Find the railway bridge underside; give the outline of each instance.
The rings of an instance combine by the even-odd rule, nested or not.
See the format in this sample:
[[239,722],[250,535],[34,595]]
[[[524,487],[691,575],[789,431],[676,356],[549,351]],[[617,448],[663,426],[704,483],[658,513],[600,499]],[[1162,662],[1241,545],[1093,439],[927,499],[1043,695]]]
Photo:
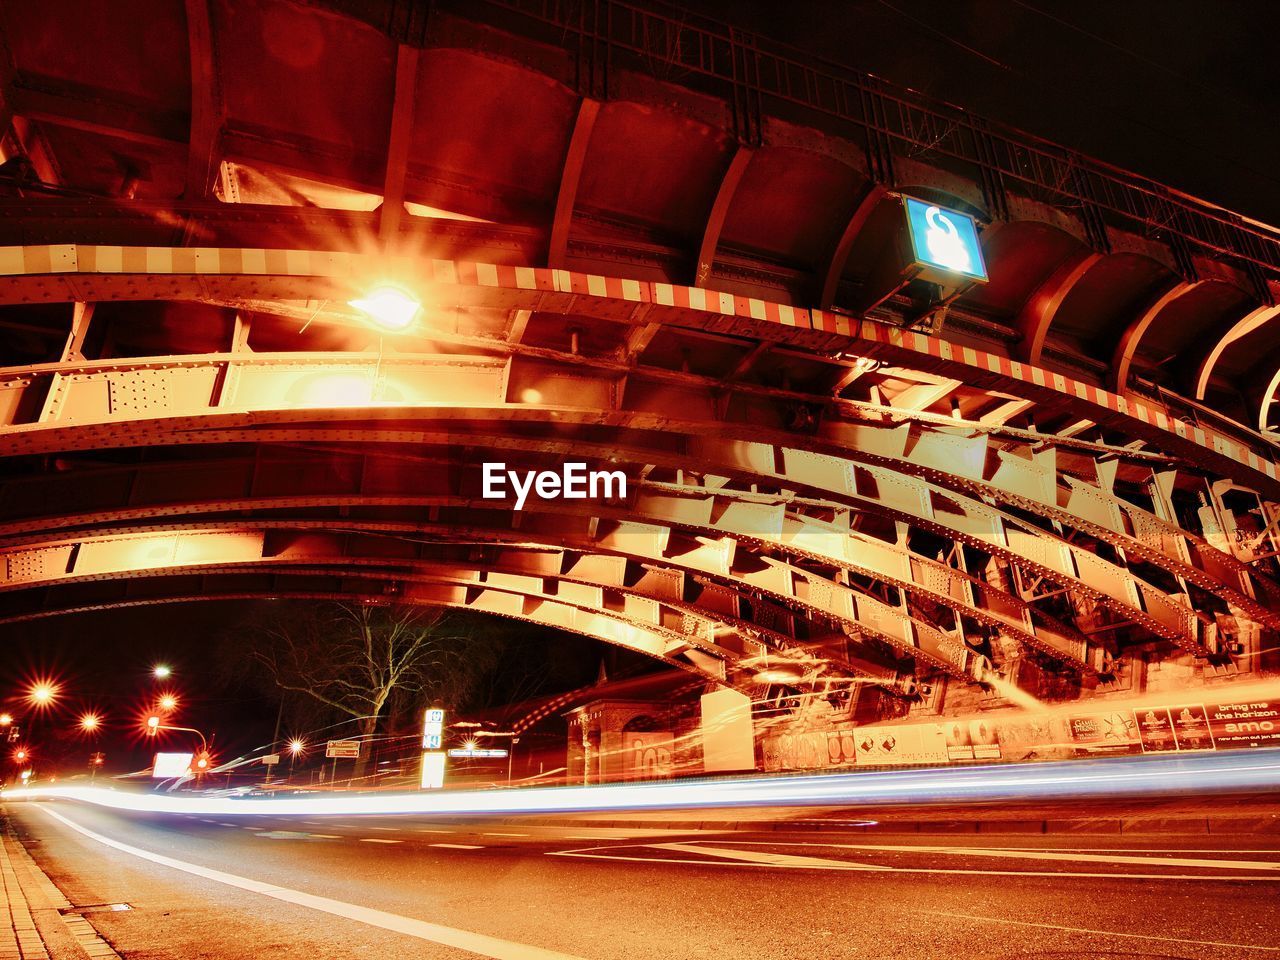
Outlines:
[[[231,14],[223,1],[149,5],[152,29],[181,39],[159,51],[133,43],[128,18],[77,31],[78,5],[5,10],[0,245],[0,621],[31,623],[66,612],[200,599],[295,597],[454,606],[558,627],[621,646],[755,696],[773,683],[842,697],[868,685],[905,704],[964,687],[991,704],[1024,693],[1050,701],[1139,688],[1150,663],[1175,662],[1187,676],[1252,678],[1273,670],[1280,615],[1280,476],[1275,435],[1280,242],[1274,232],[1149,183],[842,73],[827,78],[877,99],[810,102],[774,87],[758,65],[787,57],[755,47],[755,80],[722,76],[712,61],[679,87],[621,35],[546,31],[551,14],[519,3],[437,4],[422,22],[346,18],[338,5],[268,2]],[[946,289],[902,270],[903,195],[969,213],[978,222],[989,282]],[[627,477],[625,494],[586,500],[486,498],[483,464],[525,472],[578,462]],[[407,326],[383,330],[353,303],[389,283],[420,306]],[[945,137],[891,120],[888,109],[954,124]],[[303,59],[270,47],[282,35],[310,38]],[[119,88],[133,75],[152,78],[146,93]],[[66,34],[56,55],[37,39]]]

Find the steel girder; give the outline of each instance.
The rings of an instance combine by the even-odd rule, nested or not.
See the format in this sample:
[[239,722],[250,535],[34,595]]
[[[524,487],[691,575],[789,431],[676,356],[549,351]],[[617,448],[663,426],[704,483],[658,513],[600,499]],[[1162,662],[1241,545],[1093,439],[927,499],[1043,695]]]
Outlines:
[[[877,539],[851,528],[848,510],[827,521],[802,513],[793,498],[750,494],[728,489],[642,482],[627,506],[576,508],[570,504],[529,503],[526,513],[549,512],[604,522],[639,520],[659,527],[689,531],[732,543],[732,557],[747,557],[762,546],[769,551],[770,580],[792,584],[810,594],[868,593],[856,581],[843,576],[844,583],[778,558],[788,557],[854,573],[952,610],[957,622],[939,626],[928,622],[915,630],[927,636],[958,630],[961,615],[998,629],[1064,663],[1083,669],[1089,660],[1084,637],[1012,595],[947,564],[921,555],[900,542]],[[246,462],[236,465],[206,461],[199,466],[197,493],[187,493],[193,471],[174,464],[154,464],[132,469],[126,483],[115,471],[66,474],[28,489],[57,502],[61,499],[49,483],[93,488],[102,492],[128,489],[127,506],[99,499],[81,515],[45,516],[39,520],[0,522],[9,543],[32,545],[41,535],[30,531],[75,528],[161,516],[155,523],[168,523],[175,511],[191,516],[234,507],[279,515],[279,510],[324,503],[407,504],[494,510],[496,503],[474,503],[478,483],[473,470],[439,481],[447,462],[368,456],[353,471],[341,470],[328,490],[311,480],[306,498],[245,488]],[[18,484],[0,487],[14,510],[25,513],[35,506]],[[323,473],[333,463],[303,458],[293,472]],[[881,609],[883,601],[870,594],[859,602],[863,608]],[[269,469],[278,473],[292,469],[277,458]],[[357,476],[365,492],[353,489],[346,477]],[[466,514],[456,508],[450,512],[465,524]],[[387,529],[412,530],[408,524]]]
[[[652,570],[654,580],[642,588],[665,603],[684,603],[688,581],[697,586],[700,602],[693,606],[706,615],[726,616],[762,631],[795,636],[794,612],[842,626],[853,637],[869,635],[936,669],[977,679],[986,674],[986,665],[953,633],[914,617],[901,608],[785,562],[753,555],[730,537],[679,537],[670,527],[621,519],[608,521],[588,514],[575,515],[549,506],[525,519],[511,513],[456,508],[447,512],[435,505],[429,509],[438,522],[418,522],[409,533],[450,542],[504,543],[567,548],[586,557],[597,554],[633,560]],[[180,527],[162,532],[87,536],[70,532],[0,552],[5,568],[0,590],[36,588],[55,581],[99,578],[198,565],[200,558],[181,564],[154,549],[165,548],[185,532]],[[256,540],[252,523],[246,524],[247,538],[242,545],[235,540],[235,524],[225,524],[227,537],[190,541],[231,550],[241,562],[309,562],[309,556],[295,557],[291,547],[281,547],[269,557],[262,554],[261,529]],[[612,589],[637,590],[640,578],[623,582],[624,568],[606,568]],[[371,552],[370,562],[412,564],[414,557],[384,550]],[[305,550],[323,541],[324,533],[309,530],[303,538]],[[115,557],[116,567],[97,569],[91,556]],[[211,562],[225,565],[231,559],[222,555]],[[211,530],[206,522],[195,529]]]
[[[1041,562],[1041,557],[1028,557],[1030,535],[1012,536],[1004,543],[978,535],[973,526],[963,530],[952,520],[951,524],[939,524],[927,516],[921,517],[919,509],[910,509],[909,504],[898,502],[883,503],[881,499],[863,498],[847,495],[843,498],[851,503],[840,503],[840,495],[824,490],[819,490],[829,507],[836,509],[849,509],[850,505],[889,515],[903,522],[951,536],[978,545],[989,552],[1005,558],[1052,580],[1069,582],[1078,590],[1093,596],[1133,617],[1149,621],[1158,633],[1162,630],[1161,622],[1144,612],[1147,608],[1139,609],[1130,595],[1113,588],[1109,593],[1092,589],[1088,581],[1071,581],[1070,577],[1074,575],[1074,568],[1053,567]],[[559,451],[565,458],[593,453],[602,462],[609,457],[637,468],[657,461],[670,468],[694,468],[712,476],[734,475],[743,477],[748,483],[762,479],[773,479],[779,485],[794,489],[796,485],[803,486],[784,474],[770,476],[759,471],[752,474],[739,466],[718,462],[706,462],[697,457],[653,457],[653,451],[632,452],[611,443],[603,449],[591,449],[588,444],[565,439],[554,442],[513,442],[504,436],[489,438],[473,433],[467,438],[479,448],[487,441],[493,444],[497,457],[510,456],[521,449],[536,448],[536,452]],[[422,478],[423,486],[416,490],[401,490],[402,497],[398,500],[387,495],[384,502],[420,502],[424,497],[422,490],[435,490],[436,495],[447,495],[450,491],[438,485],[431,485],[431,476]],[[215,498],[206,503],[206,510],[234,506],[249,508],[255,499],[249,495],[238,495],[237,488],[225,491],[228,499]],[[14,521],[8,528],[10,532],[41,527],[45,525],[42,521]],[[857,557],[868,550],[853,547],[845,551],[845,567],[851,566],[848,557]],[[346,490],[351,502],[361,502],[362,498],[358,490]],[[762,526],[757,529],[749,527],[748,534],[755,536],[769,532]],[[187,507],[167,508],[158,505],[153,508],[165,512],[177,512]],[[420,442],[430,437],[420,430],[415,437]],[[183,487],[175,483],[165,487],[175,493]],[[676,522],[691,522],[693,514],[683,518],[677,515]],[[436,442],[447,441],[450,436],[435,436]],[[15,504],[20,503],[13,490],[9,497]],[[45,495],[51,488],[37,489],[38,494]],[[315,497],[303,498],[303,502],[315,502]],[[839,558],[828,550],[826,557]],[[471,489],[476,493],[480,484],[474,484]],[[1116,577],[1116,582],[1123,586],[1125,581]],[[1061,558],[1069,558],[1071,554],[1063,552]],[[1103,581],[1101,585],[1106,588],[1107,582]],[[259,507],[270,505],[259,503]]]
[[[642,383],[648,372],[637,370],[625,385],[603,372],[538,360],[416,355],[232,355],[170,358],[167,363],[83,364],[53,373],[42,421],[51,428],[70,421],[80,426],[118,421],[122,412],[132,412],[148,422],[112,427],[119,444],[132,432],[145,434],[159,418],[245,411],[271,415],[316,404],[325,390],[352,391],[339,401],[349,405],[399,408],[451,406],[510,411],[509,417],[545,412],[558,420],[595,418],[595,422],[648,429],[678,426],[688,432],[723,434],[804,446],[862,463],[889,467],[895,475],[922,477],[951,490],[968,492],[1088,534],[1241,606],[1252,618],[1266,617],[1260,598],[1280,599],[1280,590],[1266,577],[1192,533],[1109,490],[1102,471],[1088,479],[1060,469],[1054,448],[1041,440],[1016,446],[943,423],[824,420],[814,436],[799,438],[781,429],[779,404],[745,396],[727,401],[719,384],[681,384],[678,398],[664,384]],[[68,449],[76,440],[57,434],[39,440],[42,423],[0,428],[12,453]],[[46,369],[0,370],[0,385],[11,385],[8,407],[19,409],[23,394]],[[1148,488],[1157,484],[1163,462],[1149,474]],[[701,414],[701,425],[689,413]]]
[[[650,430],[679,428],[689,436],[686,456],[713,461],[707,470],[727,469],[842,494],[864,507],[869,499],[912,520],[954,511],[965,519],[947,535],[974,536],[979,543],[1010,548],[1060,577],[1077,577],[1111,600],[1138,608],[1138,621],[1194,650],[1203,645],[1188,606],[1115,564],[956,491],[967,490],[1081,530],[1220,596],[1260,621],[1272,615],[1256,594],[1275,595],[1275,586],[1242,563],[1151,513],[1068,474],[1061,479],[1051,449],[1027,460],[998,449],[993,470],[990,440],[910,427],[832,423],[816,440],[749,423],[760,407],[719,403],[713,390],[662,396],[660,412],[652,392],[622,390],[615,380],[546,364],[434,355],[387,357],[342,355],[344,363],[282,354],[237,365],[242,384],[248,370],[256,383],[224,404],[216,380],[235,355],[189,359],[181,366],[128,365],[123,372],[99,363],[59,377],[65,398],[47,405],[51,421],[9,428],[18,451],[78,446],[57,425],[72,420],[81,435],[95,423],[114,432],[114,443],[142,442],[153,439],[157,429],[179,425],[163,415],[186,414],[183,425],[242,413],[241,423],[350,416],[332,408],[313,412],[283,408],[302,383],[304,410],[306,384],[354,383],[362,392],[351,401],[409,418],[411,409],[430,410],[435,418],[472,417],[482,412],[501,419],[550,418],[562,426],[574,421]],[[740,436],[817,446],[816,452],[747,440],[717,439],[736,430]],[[443,409],[447,396],[469,403],[464,411]],[[377,389],[392,391],[396,401],[371,400]],[[210,434],[208,430],[181,435],[184,443]],[[116,424],[121,412],[148,417]],[[80,444],[100,445],[91,432]],[[1068,492],[1060,509],[1060,478]],[[683,416],[677,422],[669,412],[673,404]],[[8,382],[26,382],[15,371]],[[263,436],[259,426],[244,435]],[[922,480],[948,481],[946,488]]]
[[[355,568],[394,584],[397,594],[405,583],[431,582],[463,585],[470,591],[494,591],[517,594],[539,604],[566,604],[586,613],[597,611],[668,639],[663,647],[628,640],[630,648],[705,673],[721,682],[738,683],[742,670],[778,662],[804,667],[814,680],[856,679],[894,686],[899,678],[895,663],[848,657],[825,648],[822,641],[808,642],[751,621],[740,594],[683,568],[651,558],[645,566],[629,567],[628,561],[647,559],[641,551],[617,551],[620,535],[604,542],[600,552],[572,551],[514,542],[524,531],[510,533],[511,543],[480,549],[480,558],[440,557],[441,547],[459,547],[457,535],[494,536],[487,531],[458,531],[451,525],[414,527],[410,551],[387,549],[387,523],[340,533],[318,528],[298,529],[283,520],[270,527],[249,522],[167,527],[163,530],[47,541],[0,554],[5,573],[0,592],[126,577],[228,573],[261,566],[290,568],[293,574],[347,575]],[[770,618],[776,626],[787,611],[780,606]],[[981,669],[978,657],[970,664],[976,679]],[[765,612],[756,598],[755,617]],[[437,536],[435,543],[416,538]]]
[[[851,570],[876,575],[882,580],[897,579],[909,589],[920,590],[931,579],[937,580],[939,564],[922,564],[900,553],[895,564],[889,556],[894,552],[881,541],[846,534],[838,527],[820,524],[811,518],[785,517],[780,508],[754,503],[738,506],[740,517],[742,506],[750,507],[750,521],[743,531],[751,539],[775,544],[786,552],[807,556]],[[142,506],[142,500],[134,492],[134,507],[112,512],[96,509],[89,515],[95,521],[156,513],[163,515],[234,508],[244,509],[319,503],[444,503],[452,491],[439,485],[431,486],[431,476],[421,476],[421,488],[389,490],[386,485],[376,494],[361,491],[341,482],[336,485],[340,492],[321,495],[315,479],[309,480],[307,497],[262,498],[243,492],[245,477],[231,472],[235,483],[212,494],[210,464],[199,467],[195,482],[196,496],[177,500],[177,507],[172,498],[182,498],[187,487],[180,480],[186,471],[188,484],[192,483],[194,471],[174,468],[169,480],[162,484],[152,476],[151,483],[164,490],[163,499],[151,506]],[[947,577],[964,592],[948,604],[983,621],[997,621],[1007,628],[1016,628],[1016,618],[1003,616],[992,611],[1015,611],[1019,604],[1005,600],[1000,591],[965,589],[958,578]],[[694,489],[695,499],[680,498],[655,511],[664,526],[696,526],[699,516],[713,514],[717,496],[725,504],[734,504],[727,492]],[[1079,660],[1082,648],[1069,639],[1070,631],[1038,626],[1033,640],[1051,648],[1056,657]],[[41,529],[41,527],[76,524],[78,518],[73,515],[59,520],[55,517],[38,520],[15,521],[3,528],[12,532]],[[787,520],[791,527],[786,536],[771,533],[761,518],[775,516],[780,520]],[[714,525],[703,519],[700,524],[722,535],[724,527],[732,525],[732,513],[725,511]],[[584,454],[584,444],[565,441],[560,444],[565,457]],[[1143,614],[1114,599],[1098,593],[1097,597],[1135,617]],[[899,520],[930,529],[939,528],[902,512],[892,512]],[[619,517],[635,516],[636,507],[596,512],[601,515]],[[612,456],[625,463],[644,463],[654,459],[635,461],[611,444]],[[989,549],[1012,560],[1017,555],[1008,548],[996,547],[979,540]],[[29,498],[19,498],[17,489],[10,485],[9,500],[16,506],[29,502]],[[1022,565],[1052,578],[1055,572],[1025,560]],[[513,445],[500,437],[503,444],[493,456],[511,456]],[[472,495],[462,501],[476,507],[489,506],[475,502],[479,482],[471,485]],[[1034,623],[1026,610],[1020,616],[1026,626],[1017,631],[1024,635]],[[41,498],[52,492],[45,482],[33,491]],[[636,501],[651,510],[657,500],[649,498]],[[943,590],[924,590],[940,601]],[[977,608],[978,597],[987,603],[996,602],[990,607]],[[479,447],[484,438],[472,434],[470,440]],[[205,498],[203,507],[193,506],[192,499]],[[848,509],[844,504],[831,504],[836,509]],[[457,521],[466,522],[466,516],[461,514]],[[370,470],[364,475],[371,484]],[[158,464],[151,472],[160,473]],[[1054,643],[1058,640],[1067,639],[1066,643]],[[1077,589],[1087,591],[1087,584]],[[68,477],[74,481],[82,477]]]
[[[1280,489],[1280,473],[1274,446],[1245,426],[1166,394],[1158,401],[1120,396],[1060,374],[947,341],[867,321],[714,291],[546,269],[332,251],[231,248],[132,247],[64,244],[0,248],[0,303],[155,299],[274,305],[286,300],[312,301],[310,316],[321,317],[328,302],[344,303],[378,278],[399,272],[427,291],[432,313],[478,307],[527,310],[592,318],[635,326],[673,324],[783,344],[794,349],[887,359],[925,370],[938,369],[964,383],[1006,391],[1070,412],[1209,466],[1245,485],[1259,487],[1274,497]],[[417,336],[449,338],[449,323],[413,333]]]

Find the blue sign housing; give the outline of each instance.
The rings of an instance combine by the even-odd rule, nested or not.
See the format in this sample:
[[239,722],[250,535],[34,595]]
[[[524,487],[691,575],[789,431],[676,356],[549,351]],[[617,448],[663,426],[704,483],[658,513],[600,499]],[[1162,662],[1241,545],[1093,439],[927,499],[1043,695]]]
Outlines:
[[903,197],[911,241],[912,253],[916,263],[927,268],[931,279],[944,279],[947,274],[986,282],[987,276],[974,219],[966,214],[911,197]]

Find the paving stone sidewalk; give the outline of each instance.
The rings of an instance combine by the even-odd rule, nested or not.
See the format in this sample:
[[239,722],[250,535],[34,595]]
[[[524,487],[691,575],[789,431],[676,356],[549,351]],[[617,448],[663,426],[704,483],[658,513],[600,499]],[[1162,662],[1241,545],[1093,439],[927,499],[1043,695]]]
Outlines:
[[[84,917],[76,913],[68,913],[75,908],[38,866],[14,836],[8,822],[4,820],[0,825],[0,878],[4,891],[4,916],[0,923],[0,960],[119,960],[120,955],[103,940]],[[41,933],[42,923],[47,933],[52,923],[58,932],[49,942]],[[39,925],[35,914],[47,917]]]

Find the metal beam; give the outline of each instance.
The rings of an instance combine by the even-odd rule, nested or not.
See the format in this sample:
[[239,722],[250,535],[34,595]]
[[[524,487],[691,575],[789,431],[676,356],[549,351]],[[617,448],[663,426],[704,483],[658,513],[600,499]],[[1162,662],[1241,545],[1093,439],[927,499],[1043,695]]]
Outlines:
[[216,74],[209,0],[185,0],[191,71],[191,112],[188,160],[184,196],[191,200],[207,200],[218,164],[217,151],[222,122],[222,112]]
[[1193,395],[1196,400],[1204,400],[1216,365],[1227,348],[1233,343],[1280,317],[1280,306],[1263,306],[1254,308],[1243,317],[1233,323],[1229,329],[1216,340],[1198,364],[1193,385]]
[[397,52],[393,99],[383,186],[383,201],[380,209],[379,234],[384,244],[394,246],[405,210],[404,202],[410,144],[412,140],[418,80],[419,49],[403,43],[398,46]]
[[720,184],[706,220],[695,263],[694,286],[704,287],[711,275],[721,232],[737,189],[753,155],[753,149],[739,143],[732,157]]
[[889,194],[881,184],[873,183],[863,195],[835,246],[822,274],[822,283],[819,293],[818,302],[820,309],[829,310],[833,306],[840,279],[846,266],[854,244],[872,214],[881,201]]
[[1280,405],[1280,368],[1271,378],[1263,394],[1258,415],[1258,429],[1262,432],[1273,435],[1280,429],[1280,417],[1273,420],[1274,412]]
[[594,126],[601,107],[601,102],[590,98],[583,98],[579,105],[563,167],[551,229],[547,263],[553,269],[564,268],[567,256],[568,240],[577,194]]
[[1039,366],[1048,333],[1055,317],[1065,299],[1092,267],[1102,259],[1103,253],[1085,252],[1070,257],[1056,268],[1034,291],[1021,308],[1014,324],[1020,338],[1016,347],[1019,359]]
[[[348,380],[355,369],[375,370],[403,398],[402,407],[419,425],[458,415],[475,420],[486,407],[497,430],[535,399],[541,412],[557,408],[556,420],[566,432],[572,424],[605,423],[648,431],[660,446],[684,435],[683,454],[650,448],[629,452],[624,445],[600,451],[600,460],[626,455],[638,463],[668,463],[674,468],[691,465],[697,450],[708,472],[731,476],[745,455],[750,463],[774,449],[751,475],[813,488],[823,495],[852,498],[864,506],[890,505],[890,501],[848,490],[842,476],[828,476],[819,459],[833,455],[861,462],[868,472],[883,476],[884,491],[913,505],[900,511],[910,518],[929,517],[925,476],[949,484],[944,497],[967,519],[956,530],[990,529],[990,545],[1002,550],[1021,524],[980,503],[974,496],[990,496],[1098,537],[1204,587],[1249,603],[1240,588],[1258,576],[1189,534],[1136,506],[1107,495],[1069,475],[1060,478],[1052,451],[1023,458],[996,448],[999,466],[991,473],[983,466],[992,455],[986,435],[948,438],[942,434],[906,448],[906,435],[896,428],[827,421],[819,448],[806,452],[795,437],[762,426],[751,406],[726,408],[702,420],[698,411],[717,411],[718,381],[709,381],[696,408],[691,393],[681,393],[682,416],[650,408],[653,390],[628,390],[630,408],[618,408],[613,378],[593,378],[580,371],[561,373],[541,362],[506,372],[502,360],[440,355],[357,358],[338,354]],[[212,380],[231,355],[192,365],[190,360],[165,372],[163,396],[189,400],[169,412],[185,425],[167,442],[227,439],[227,429],[190,432],[191,414],[243,422],[245,439],[266,439],[273,431],[244,417],[248,410],[269,411],[272,423],[299,416],[278,405],[308,370],[300,354],[234,356],[237,365],[255,365],[254,395],[237,399],[231,407],[191,406],[189,398],[206,396],[203,387],[178,386],[180,381]],[[10,438],[8,449],[16,453],[83,446],[71,437],[83,434],[91,445],[132,445],[159,440],[170,430],[156,408],[147,407],[147,418],[125,426],[105,409],[99,418],[82,405],[73,424],[51,426],[43,444],[35,444],[39,431],[25,429]],[[162,361],[113,362],[54,367],[61,372],[96,368],[111,385],[105,391],[78,375],[73,384],[88,399],[159,385],[163,381],[137,373]],[[352,408],[302,409],[311,423],[304,432],[324,436],[322,422],[352,418],[360,404]],[[1128,588],[1151,594],[1147,606],[1165,607],[1160,592],[1116,568],[1107,583],[1133,583],[1111,598],[1121,603]],[[1151,543],[1135,538],[1127,523],[1165,532]],[[1198,560],[1193,568],[1182,561],[1182,551],[1165,547],[1180,539]],[[1071,545],[1082,566],[1096,567],[1100,559]],[[450,397],[472,397],[466,410],[449,413]],[[328,355],[307,355],[315,370],[330,370]],[[1059,504],[1062,482],[1074,491],[1064,507]],[[362,436],[376,441],[378,429],[362,427]],[[933,518],[949,527],[952,519],[944,512]],[[533,441],[543,450],[560,441]],[[1165,626],[1182,618],[1170,615]],[[1074,576],[1065,566],[1057,573]],[[573,453],[589,450],[579,443]]]
[[1205,281],[1179,281],[1160,295],[1127,326],[1118,341],[1114,351],[1109,376],[1109,388],[1116,394],[1123,395],[1127,389],[1132,364],[1143,336],[1162,311],[1172,303],[1200,286]]

